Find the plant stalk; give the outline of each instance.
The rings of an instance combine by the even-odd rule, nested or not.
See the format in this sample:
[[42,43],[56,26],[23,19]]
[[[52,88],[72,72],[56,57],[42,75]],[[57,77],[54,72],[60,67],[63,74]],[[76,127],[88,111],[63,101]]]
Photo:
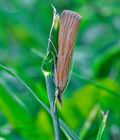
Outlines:
[[103,118],[103,119],[100,126],[97,136],[96,140],[101,140],[103,132],[105,128],[108,115],[108,111],[106,112],[102,112]]
[[50,108],[53,122],[55,135],[55,140],[61,140],[60,127],[58,116],[57,107],[55,103],[55,89],[53,81],[53,76],[49,74],[46,76],[46,82],[48,95],[50,104]]

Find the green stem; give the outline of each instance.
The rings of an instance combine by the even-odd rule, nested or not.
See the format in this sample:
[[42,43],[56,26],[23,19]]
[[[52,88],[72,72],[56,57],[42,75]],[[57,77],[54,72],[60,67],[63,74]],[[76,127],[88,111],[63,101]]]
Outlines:
[[100,107],[97,103],[93,108],[88,117],[84,124],[84,125],[80,132],[80,140],[83,140],[85,137],[91,126],[93,121],[97,115],[98,111],[99,111]]
[[51,75],[47,75],[46,78],[46,82],[48,94],[50,105],[51,112],[53,123],[55,134],[55,140],[61,140],[60,128],[58,116],[57,110],[57,106],[55,104],[55,89],[53,81],[53,76]]
[[107,112],[103,112],[103,119],[100,126],[97,136],[96,140],[101,140],[103,132],[105,128],[108,114],[108,110]]

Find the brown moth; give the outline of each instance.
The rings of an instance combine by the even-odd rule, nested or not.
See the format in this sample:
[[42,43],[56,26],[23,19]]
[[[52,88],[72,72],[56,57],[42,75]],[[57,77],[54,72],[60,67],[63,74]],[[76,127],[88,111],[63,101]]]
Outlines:
[[58,49],[57,62],[55,72],[55,83],[58,89],[57,97],[60,103],[62,103],[62,94],[64,91],[67,85],[69,79],[70,69],[72,59],[73,49],[77,35],[78,30],[81,17],[78,13],[67,10],[64,10],[62,13],[60,27],[59,31],[58,44]]

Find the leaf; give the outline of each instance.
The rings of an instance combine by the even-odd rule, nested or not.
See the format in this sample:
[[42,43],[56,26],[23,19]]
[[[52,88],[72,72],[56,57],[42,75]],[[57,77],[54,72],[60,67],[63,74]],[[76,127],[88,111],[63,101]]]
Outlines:
[[103,54],[96,59],[96,62],[94,66],[95,72],[95,76],[99,78],[105,77],[109,75],[112,68],[114,68],[116,62],[117,63],[119,64],[120,61],[117,60],[120,60],[120,43],[115,44],[112,48],[111,48],[103,53]]
[[[28,95],[32,97],[31,98],[37,102],[38,103],[35,103],[40,105],[51,115],[50,109],[40,100],[28,85],[17,76],[8,69],[5,67],[1,65],[0,66],[0,75],[2,71],[3,72],[4,72],[8,74],[8,75],[13,77],[16,81],[20,83],[20,85],[22,85],[26,91]],[[60,122],[60,126],[65,135],[69,138],[67,139],[76,140],[77,135],[62,121],[59,117]],[[7,89],[7,93],[4,88],[3,86],[2,91],[4,92],[0,92],[0,96],[2,96],[1,93],[6,93],[6,98],[8,98],[10,96],[10,99],[12,95],[10,95],[9,94],[10,90],[9,92],[9,89]],[[7,109],[14,110],[10,107],[12,106],[7,106]],[[13,100],[11,100],[11,102],[13,105],[14,107],[15,105],[14,103],[17,101],[13,102]],[[27,106],[26,109],[27,109],[28,106],[29,109],[29,104],[23,104]],[[2,86],[1,83],[1,77],[0,80],[0,86]],[[14,93],[13,95],[19,95],[15,93]],[[6,78],[8,77],[4,78],[6,80],[9,78]],[[11,81],[10,79],[11,83],[13,83],[12,79]],[[17,116],[21,118],[21,115]],[[21,100],[21,98],[17,98],[20,100]],[[4,100],[2,100],[5,102],[8,102]],[[11,89],[11,86],[8,87]],[[21,110],[21,106],[19,106],[20,108]],[[30,100],[29,103],[31,103]],[[17,118],[17,117],[15,114],[16,118]],[[0,89],[1,91],[1,87]],[[9,100],[8,101],[9,103]],[[24,113],[23,114],[24,116]],[[29,137],[29,134],[28,135]]]
[[[36,138],[40,139],[41,137],[41,132],[38,132],[37,129],[38,129],[35,122],[34,117],[34,116],[38,115],[36,113],[37,106],[40,104],[36,104],[36,101],[34,97],[33,99],[29,93],[29,92],[19,80],[14,77],[13,78],[13,73],[11,76],[11,72],[5,71],[4,66],[3,69],[0,65],[0,103],[1,109],[7,118],[11,123],[14,128],[21,134],[21,136],[27,140],[33,140]],[[28,108],[30,107],[31,109]],[[33,131],[34,129],[34,133]],[[26,98],[23,98],[24,97]]]
[[63,126],[61,128],[66,136],[69,140],[80,140],[78,136],[75,134],[77,133],[75,133],[68,127],[67,126],[60,118],[59,121],[60,119],[60,124]]
[[36,49],[34,48],[31,49],[31,50],[34,54],[38,56],[42,59],[46,58],[45,57],[45,55]]
[[60,130],[59,121],[57,113],[56,100],[56,86],[54,82],[54,70],[56,66],[57,51],[58,45],[58,40],[59,24],[59,17],[56,12],[56,10],[53,6],[54,13],[52,26],[50,32],[49,38],[48,41],[48,45],[47,54],[43,61],[42,66],[42,68],[41,66],[43,72],[45,76],[46,81],[46,85],[49,99],[51,112],[53,123],[55,134],[55,138],[56,140],[60,140],[61,138],[61,134]]
[[42,62],[42,67],[41,67],[43,72],[45,75],[46,77],[46,72],[50,72],[48,73],[53,74],[54,70],[54,66],[56,59],[57,55],[58,41],[59,25],[60,20],[59,17],[56,12],[56,10],[53,6],[53,11],[54,9],[53,14],[54,14],[53,17],[53,21],[52,26],[51,28],[49,37],[48,42],[47,54],[45,58],[44,59],[43,64]]
[[87,118],[87,119],[84,124],[83,127],[80,132],[80,139],[83,140],[84,140],[84,138],[91,127],[92,124],[94,119],[95,119],[97,115],[100,108],[99,104],[95,104]]
[[96,140],[101,140],[103,132],[105,128],[108,115],[108,112],[103,112],[102,115],[103,113],[103,118],[98,132]]
[[83,76],[81,76],[75,73],[73,73],[73,75],[82,81],[86,83],[92,84],[94,86],[100,89],[104,90],[108,93],[114,96],[119,97],[120,97],[120,96],[119,92],[114,91],[112,90],[100,83],[91,79],[87,78]]

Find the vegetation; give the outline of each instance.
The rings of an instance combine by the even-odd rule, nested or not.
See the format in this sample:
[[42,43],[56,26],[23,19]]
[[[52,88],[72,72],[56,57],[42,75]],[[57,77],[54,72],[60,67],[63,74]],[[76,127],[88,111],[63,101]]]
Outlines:
[[1,0],[0,3],[0,140],[44,140],[46,139],[51,140],[55,139],[54,126],[52,120],[47,90],[44,76],[41,70],[41,66],[46,53],[50,29],[51,27],[53,15],[53,10],[50,3],[52,3],[60,14],[65,9],[73,10],[79,13],[83,18],[81,22],[73,57],[74,58],[73,65],[73,70],[69,84],[64,94],[62,107],[57,106],[58,112],[59,125],[61,133],[61,139],[65,140],[69,139],[74,140],[101,140],[120,140],[120,58],[120,5],[119,0],[112,0],[108,1],[102,0],[86,1],[82,0],[68,1],[61,0],[57,1],[39,0],[23,0],[19,1],[15,0],[10,1],[6,0]]

